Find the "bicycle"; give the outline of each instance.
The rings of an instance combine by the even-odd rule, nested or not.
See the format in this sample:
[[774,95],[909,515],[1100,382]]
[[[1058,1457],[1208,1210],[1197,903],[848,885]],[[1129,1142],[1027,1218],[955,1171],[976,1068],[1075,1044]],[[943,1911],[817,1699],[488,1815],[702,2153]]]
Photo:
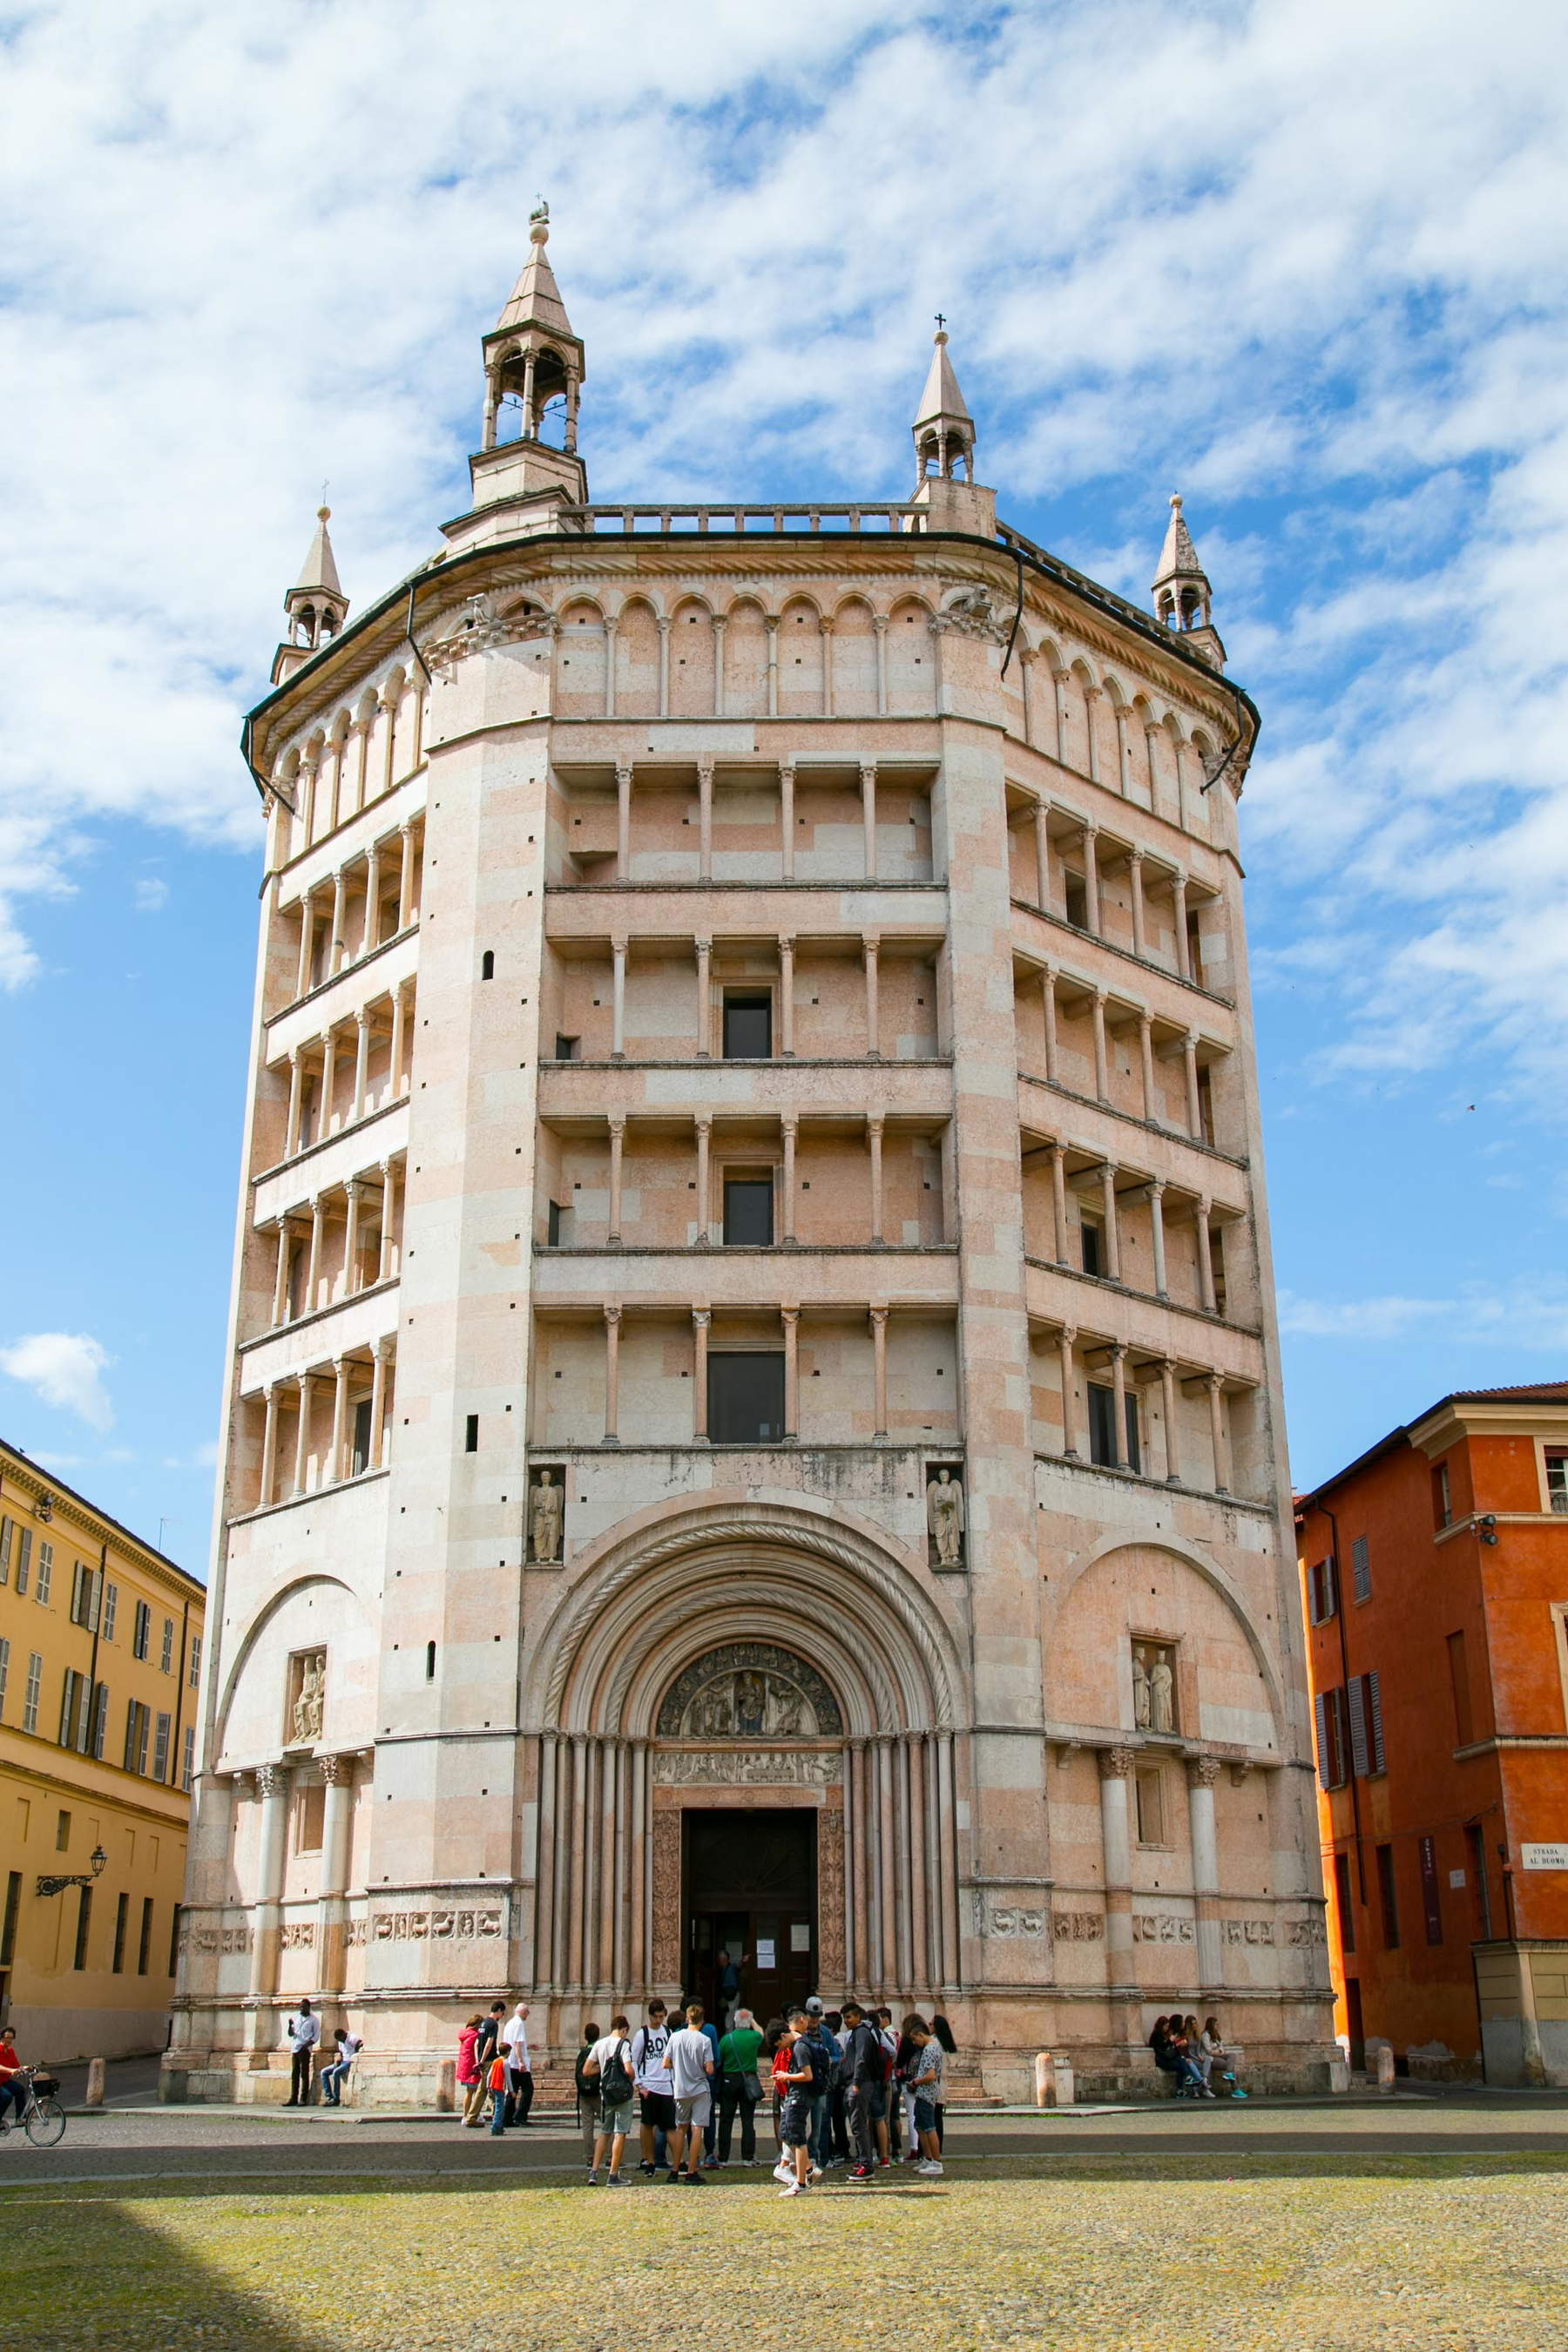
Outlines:
[[[46,2147],[56,2146],[64,2136],[68,2116],[56,2096],[58,2086],[54,2078],[36,2068],[20,2069],[28,2094],[18,2121],[34,2147]],[[9,2114],[0,2117],[0,2136],[15,2128]]]

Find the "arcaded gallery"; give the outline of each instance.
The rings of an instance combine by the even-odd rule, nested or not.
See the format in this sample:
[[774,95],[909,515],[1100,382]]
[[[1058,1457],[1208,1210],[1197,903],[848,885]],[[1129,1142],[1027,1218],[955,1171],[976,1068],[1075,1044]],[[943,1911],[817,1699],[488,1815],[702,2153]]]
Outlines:
[[1149,609],[1101,589],[1000,522],[942,331],[915,413],[907,499],[852,505],[594,506],[578,443],[585,361],[551,269],[541,212],[525,270],[483,348],[473,501],[416,572],[351,614],[322,514],[247,743],[267,844],[218,1559],[169,2096],[282,2099],[281,2018],[304,1993],[365,2039],[356,2099],[432,2102],[458,2024],[483,1995],[525,1994],[552,2066],[614,2003],[713,1992],[719,1951],[738,1949],[759,2016],[812,1990],[943,2010],[973,2094],[1020,2095],[1042,2048],[1069,2056],[1090,2088],[1145,2080],[1153,2013],[1221,2008],[1258,2084],[1325,2084],[1331,2044],[1312,1771],[1262,1174],[1236,817],[1258,714],[1226,674],[1205,578],[1177,499],[1152,514]]

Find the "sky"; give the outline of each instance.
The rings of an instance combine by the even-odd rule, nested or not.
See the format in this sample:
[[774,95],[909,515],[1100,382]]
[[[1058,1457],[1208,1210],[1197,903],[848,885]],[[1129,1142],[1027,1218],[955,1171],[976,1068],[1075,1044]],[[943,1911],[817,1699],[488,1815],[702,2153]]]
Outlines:
[[570,10],[357,0],[0,2],[0,625],[5,671],[0,795],[0,1433],[202,1573],[221,1392],[262,836],[237,732],[267,675],[324,480],[345,590],[363,607],[433,550],[439,520],[463,509],[481,407],[480,344],[522,263],[535,194],[552,204],[552,258],[588,360],[582,439],[596,499],[898,498],[912,486],[909,429],[940,309],[1005,519],[1073,564],[1145,603],[1173,488],[1184,491],[1230,663],[1264,713],[1241,815],[1292,1473],[1310,1485],[1450,1389],[1568,1376],[1562,1066],[1568,1028],[1568,12],[1543,0],[1170,0],[914,8],[842,0],[773,11],[743,0],[581,0]]

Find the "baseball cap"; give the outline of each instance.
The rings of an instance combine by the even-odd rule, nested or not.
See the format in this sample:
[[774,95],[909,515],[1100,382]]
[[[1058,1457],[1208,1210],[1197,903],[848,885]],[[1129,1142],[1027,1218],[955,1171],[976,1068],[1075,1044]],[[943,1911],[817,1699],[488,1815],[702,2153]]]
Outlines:
[[823,2001],[820,1997],[813,1996],[807,1999],[805,2004],[805,2011],[809,2014],[820,2015],[825,2013]]

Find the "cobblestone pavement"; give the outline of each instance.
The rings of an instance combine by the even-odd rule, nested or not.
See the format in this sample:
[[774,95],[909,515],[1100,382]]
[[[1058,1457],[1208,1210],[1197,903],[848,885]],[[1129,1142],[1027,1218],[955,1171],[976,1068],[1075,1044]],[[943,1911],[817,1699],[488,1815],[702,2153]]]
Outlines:
[[954,2120],[942,2182],[887,2176],[867,2191],[834,2177],[806,2199],[784,2203],[766,2169],[719,2172],[699,2191],[643,2182],[623,2195],[583,2188],[574,2132],[562,2124],[497,2140],[451,2123],[121,2110],[74,2118],[59,2149],[37,2152],[15,2134],[0,2143],[0,2213],[6,2226],[0,2347],[245,2347],[245,2352],[634,2352],[663,2341],[756,2352],[838,2352],[886,2335],[941,2352],[1039,2346],[1061,2352],[1541,2352],[1568,2346],[1568,2105],[1495,2100]]

